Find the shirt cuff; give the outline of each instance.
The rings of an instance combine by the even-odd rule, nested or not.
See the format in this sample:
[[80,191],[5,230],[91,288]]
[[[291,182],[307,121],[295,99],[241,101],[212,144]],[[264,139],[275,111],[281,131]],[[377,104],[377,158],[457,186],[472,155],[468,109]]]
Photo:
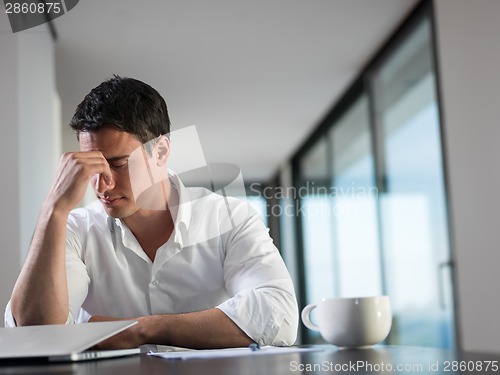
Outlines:
[[4,315],[4,323],[5,327],[10,328],[16,327],[17,325],[11,311],[11,302],[10,299],[6,307]]
[[[4,325],[6,328],[10,328],[17,327],[17,325],[13,316],[11,309],[11,302],[10,299],[6,307],[4,315]],[[70,313],[67,320],[65,324],[69,324],[74,323]],[[88,322],[88,317],[87,320]]]
[[284,314],[277,311],[272,301],[264,293],[260,293],[254,290],[244,293],[240,293],[216,307],[221,310],[253,340],[260,345],[282,345],[285,343],[276,342],[277,337],[283,319],[279,318]]

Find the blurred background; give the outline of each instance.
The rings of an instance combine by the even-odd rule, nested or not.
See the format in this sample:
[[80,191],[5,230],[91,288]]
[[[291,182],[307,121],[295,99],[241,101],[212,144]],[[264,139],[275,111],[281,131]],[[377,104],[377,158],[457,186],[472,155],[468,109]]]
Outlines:
[[[139,2],[128,0],[81,0],[71,11],[48,24],[13,34],[3,7],[0,16],[0,108],[2,128],[0,163],[4,206],[0,240],[0,306],[5,306],[25,256],[42,202],[53,180],[61,152],[79,150],[76,138],[67,125],[77,105],[91,89],[114,74],[141,79],[156,88],[166,99],[174,131],[195,124],[207,162],[228,162],[240,167],[247,189],[247,198],[261,214],[293,277],[300,308],[323,297],[344,297],[386,294],[391,297],[394,313],[393,329],[386,343],[500,352],[500,304],[495,286],[500,282],[497,219],[500,180],[497,166],[499,131],[500,47],[496,40],[500,32],[500,2],[493,0],[256,0],[151,0]],[[301,326],[298,344],[322,342],[321,338]]]

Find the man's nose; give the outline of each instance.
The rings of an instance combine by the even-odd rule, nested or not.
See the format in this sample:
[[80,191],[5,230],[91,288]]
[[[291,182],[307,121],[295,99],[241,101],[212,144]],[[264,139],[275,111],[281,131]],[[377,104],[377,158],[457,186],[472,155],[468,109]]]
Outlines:
[[115,182],[114,178],[112,174],[108,175],[100,174],[95,175],[94,188],[97,193],[102,194],[108,190],[112,190],[115,186]]

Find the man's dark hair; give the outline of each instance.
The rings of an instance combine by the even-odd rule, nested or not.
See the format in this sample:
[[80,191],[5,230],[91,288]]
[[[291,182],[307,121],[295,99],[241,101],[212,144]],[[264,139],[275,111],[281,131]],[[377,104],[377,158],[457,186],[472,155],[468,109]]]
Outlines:
[[105,127],[110,126],[135,135],[143,144],[161,135],[167,135],[170,131],[170,121],[166,104],[163,98],[157,91],[147,84],[138,80],[115,75],[114,77],[102,83],[91,91],[78,106],[69,125],[76,131],[78,137],[81,132],[95,132]]

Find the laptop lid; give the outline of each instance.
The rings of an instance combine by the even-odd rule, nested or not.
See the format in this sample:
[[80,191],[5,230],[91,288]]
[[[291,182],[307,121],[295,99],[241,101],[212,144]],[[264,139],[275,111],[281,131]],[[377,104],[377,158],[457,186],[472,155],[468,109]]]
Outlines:
[[120,332],[138,323],[137,322],[128,320],[124,321],[99,322],[76,324],[28,326],[10,328],[0,328],[0,360],[11,359],[36,358],[52,360],[50,358],[68,358],[77,357],[73,354],[79,353]]

